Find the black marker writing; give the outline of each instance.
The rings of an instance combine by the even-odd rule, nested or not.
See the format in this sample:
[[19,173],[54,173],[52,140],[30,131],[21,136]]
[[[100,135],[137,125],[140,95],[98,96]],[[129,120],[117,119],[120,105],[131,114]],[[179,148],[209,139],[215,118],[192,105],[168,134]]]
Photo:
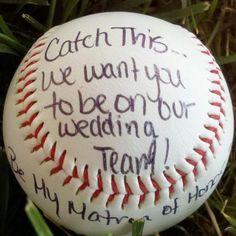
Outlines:
[[[83,220],[87,220],[91,222],[98,222],[103,224],[110,225],[119,224],[124,222],[129,222],[129,217],[124,215],[125,216],[118,216],[120,217],[111,214],[111,212],[107,209],[102,212],[94,211],[90,211],[87,209],[87,205],[84,203],[82,203],[81,209],[77,204],[76,207],[73,201],[68,201],[68,212],[70,215],[74,215],[81,216],[79,217]],[[147,221],[152,221],[152,219],[148,216],[143,216],[143,219]]]
[[123,121],[119,115],[114,117],[110,111],[106,116],[102,116],[98,115],[93,118],[82,119],[78,120],[72,119],[65,121],[59,121],[58,126],[58,133],[60,137],[70,136],[68,137],[80,136],[84,138],[97,137],[111,136],[116,137],[120,137],[124,135],[128,135],[133,136],[140,139],[140,136],[144,136],[154,138],[158,138],[158,131],[156,125],[152,122],[148,120],[143,123],[139,122],[135,120],[127,120]]
[[164,161],[164,163],[165,165],[168,159],[169,153],[169,145],[170,147],[169,142],[169,138],[165,138],[166,144],[167,149],[166,147],[166,153]]
[[131,64],[126,61],[121,61],[116,64],[115,65],[109,62],[105,63],[101,63],[97,65],[91,65],[85,64],[83,68],[84,72],[84,80],[89,83],[96,79],[96,80],[109,79],[117,79],[119,78],[132,80],[137,81],[138,74],[139,70],[137,67],[135,59],[131,56]]
[[10,153],[9,157],[10,155],[9,159],[11,168],[16,175],[24,182],[25,182],[24,175],[24,171],[20,168],[19,167],[17,163],[16,156],[15,151],[14,153],[13,147],[12,149],[9,145],[8,148]]
[[192,102],[188,103],[184,102],[180,100],[172,102],[168,102],[161,97],[160,97],[157,103],[157,110],[159,115],[162,120],[167,121],[174,117],[175,118],[180,119],[184,118],[187,119],[189,118],[189,109],[197,104]]
[[80,113],[83,114],[90,114],[96,110],[104,114],[106,114],[109,112],[106,107],[105,109],[103,104],[106,102],[107,98],[105,94],[100,94],[95,97],[95,98],[91,96],[91,97],[84,98],[84,97],[80,91],[78,89],[78,95],[80,107]]
[[125,46],[130,44],[130,42],[133,46],[135,45],[139,46],[143,48],[147,48],[154,51],[158,53],[164,53],[168,51],[168,49],[167,45],[163,42],[163,37],[154,35],[156,36],[151,35],[151,31],[149,30],[148,30],[145,32],[139,32],[139,30],[134,27],[128,27],[122,26],[124,27],[111,27],[111,29],[116,30],[117,30],[122,33],[121,34],[122,42],[122,46]]
[[179,208],[178,203],[178,198],[175,198],[173,202],[173,205],[164,205],[162,211],[162,215],[176,214],[177,212],[178,206]]
[[55,204],[55,211],[57,216],[60,217],[59,212],[60,208],[60,204],[59,199],[57,193],[53,192],[47,187],[44,179],[42,178],[41,177],[41,181],[38,181],[35,174],[33,174],[33,176],[34,190],[36,194],[43,194],[41,195],[45,198],[44,199],[48,200],[53,203]]
[[223,169],[211,179],[209,181],[205,186],[200,187],[197,185],[196,184],[194,192],[190,192],[188,195],[188,203],[191,203],[192,201],[196,201],[200,198],[204,196],[206,194],[211,190],[213,189],[216,184],[217,184],[220,179],[220,178],[223,173]]
[[[59,85],[65,84],[69,86],[73,85],[76,82],[74,81],[69,81],[69,78],[68,78],[71,74],[72,70],[73,69],[69,66],[64,69],[59,68],[59,73],[55,73],[54,71],[50,71],[50,76],[46,76],[44,71],[42,71],[42,91],[45,91],[49,89],[52,85],[57,86],[61,86]],[[58,78],[59,76],[59,80]]]
[[49,62],[55,61],[61,57],[64,57],[70,54],[76,53],[80,51],[80,48],[85,48],[87,49],[102,46],[100,45],[112,46],[112,45],[109,41],[109,37],[107,32],[103,31],[102,32],[100,28],[97,28],[95,33],[91,34],[83,35],[81,31],[78,31],[74,39],[70,39],[64,40],[61,39],[56,37],[51,40],[47,46],[46,49],[44,56],[44,59]]
[[120,154],[111,147],[94,146],[94,149],[100,152],[101,152],[101,154],[103,166],[104,171],[111,171],[115,174],[119,174],[120,173],[124,174],[133,173],[137,175],[139,175],[142,169],[145,170],[149,169],[151,174],[155,174],[156,149],[156,139],[153,139],[147,151],[147,153],[142,153],[139,157],[133,156],[130,154],[126,153]]
[[52,108],[52,111],[53,117],[56,121],[57,117],[57,111],[61,112],[59,113],[61,114],[69,116],[70,115],[74,112],[73,107],[71,103],[61,98],[57,99],[57,95],[55,91],[53,91],[52,96],[52,102],[51,104],[44,107],[45,109]]
[[185,89],[180,72],[180,70],[178,69],[174,71],[168,68],[159,67],[155,64],[153,64],[153,68],[151,70],[148,66],[144,66],[145,73],[147,78],[150,80],[154,80],[156,83],[156,96],[153,98],[152,99],[148,92],[147,95],[147,96],[151,102],[157,102],[160,97],[161,97],[162,93],[161,93],[163,84],[164,85],[176,88],[181,87],[184,89]]
[[[52,93],[52,100],[50,104],[43,107],[48,110],[48,108],[52,109],[53,116],[56,121],[57,117],[57,113],[62,114],[67,116],[71,115],[75,112],[75,108],[77,109],[76,112],[87,115],[97,111],[102,114],[107,114],[113,110],[117,113],[123,114],[123,113],[140,111],[142,115],[146,115],[147,109],[147,105],[148,101],[144,95],[138,93],[133,95],[127,96],[123,94],[119,94],[115,95],[113,99],[108,99],[106,94],[99,94],[95,96],[87,96],[77,89],[77,96],[73,101],[73,103],[68,100],[59,97],[59,96],[54,90]],[[188,119],[189,115],[189,109],[197,104],[193,102],[187,102],[179,100],[171,102],[168,102],[161,97],[160,96],[157,102],[155,102],[157,114],[162,120],[166,121],[172,118],[182,119],[183,118]],[[113,103],[113,106],[109,105]]]
[[107,30],[103,30],[99,28],[97,28],[92,32],[88,34],[83,34],[83,32],[79,31],[71,38],[67,39],[62,39],[58,37],[54,37],[47,46],[45,51],[44,58],[47,62],[52,62],[62,57],[69,56],[70,54],[79,53],[81,49],[88,49],[95,48],[103,46],[110,47],[115,45],[124,47],[127,46],[137,46],[146,49],[151,50],[156,53],[165,53],[169,50],[164,38],[159,35],[153,35],[150,29],[148,29],[141,31],[134,27],[124,26],[119,27],[111,27]]

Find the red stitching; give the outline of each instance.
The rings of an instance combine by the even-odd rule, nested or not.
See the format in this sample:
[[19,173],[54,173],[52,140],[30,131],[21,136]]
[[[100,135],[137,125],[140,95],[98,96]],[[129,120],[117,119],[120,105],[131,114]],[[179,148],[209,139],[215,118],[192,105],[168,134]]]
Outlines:
[[[30,54],[32,55],[23,62],[26,63],[35,56],[40,54],[42,52],[36,52],[32,54]],[[29,54],[31,53],[30,51]],[[34,49],[34,48],[33,47],[33,49]]]
[[35,49],[45,45],[45,43],[38,43],[40,44],[36,44],[34,48]]
[[[223,78],[221,76],[221,70],[217,65],[215,62],[215,60],[211,55],[210,51],[208,49],[204,50],[203,50],[200,52],[208,56],[209,56],[210,59],[209,64],[214,66],[215,67],[211,69],[208,71],[212,74],[217,76],[219,78],[216,80],[210,82],[220,86],[220,90],[215,90],[217,89],[210,90],[210,92],[219,96],[223,103],[224,101],[225,103],[225,99],[223,96],[223,92],[224,94],[225,90],[221,83],[221,81]],[[221,116],[218,114],[208,114],[209,118],[216,120],[219,122],[219,127],[224,130],[224,126],[222,121],[221,120]],[[212,102],[210,103],[212,106],[216,106],[220,108],[220,113],[224,116],[226,116],[225,110],[224,109],[222,103],[218,102]],[[209,144],[209,148],[214,154],[213,140],[212,140],[208,138],[201,138],[202,141],[207,143]],[[206,127],[205,125],[205,128],[215,133],[215,137],[218,142],[220,141],[220,139],[217,128],[215,127]],[[207,159],[206,160],[206,155],[203,155],[202,160],[203,164],[206,165]],[[199,46],[203,46],[202,44],[198,44]],[[202,150],[202,155],[204,151]]]
[[222,108],[222,104],[218,102],[214,102],[210,103],[212,106],[215,106],[220,108],[220,112],[225,116],[226,116],[225,110]]
[[208,50],[203,50],[200,52],[207,55],[211,55],[210,51]]
[[176,180],[175,180],[164,172],[164,175],[168,182],[171,184],[169,188],[169,195],[171,198],[172,193],[173,195],[174,189],[174,185],[176,184]]
[[215,137],[219,143],[220,139],[217,128],[215,127],[209,126],[205,126],[205,128],[215,133]]
[[221,91],[217,90],[210,90],[210,92],[215,94],[219,96],[221,99],[221,100],[225,102],[225,100],[223,96],[222,95]]
[[35,83],[35,79],[30,79],[32,80],[28,80],[23,86],[24,87],[19,88],[17,91],[17,93],[22,93],[26,87],[33,83],[34,81]]
[[218,85],[219,85],[221,90],[224,92],[225,92],[225,90],[222,85],[220,80],[214,80],[210,82]]
[[114,194],[119,194],[119,190],[118,190],[114,175],[112,175],[111,178],[111,183],[112,189]]
[[[65,185],[70,183],[70,182],[73,178],[78,179],[79,179],[78,170],[76,164],[73,168],[72,173],[72,175],[68,175],[65,179],[62,185],[64,186]],[[76,163],[76,158],[75,161]]]
[[155,191],[155,203],[156,205],[159,200],[160,198],[160,191]]
[[43,162],[54,161],[55,160],[55,156],[56,148],[57,143],[55,142],[52,147],[50,151],[50,155],[45,158],[41,163],[42,165]]
[[33,69],[35,70],[32,70],[26,73],[26,75],[19,78],[20,79],[16,82],[18,83],[27,79],[29,76],[37,71],[37,69]]
[[215,151],[213,145],[213,140],[208,138],[204,138],[200,137],[201,140],[206,143],[209,144],[209,148],[214,155],[214,153]]
[[107,201],[107,206],[109,202],[113,201],[113,200],[117,194],[119,194],[118,188],[116,183],[114,175],[112,175],[111,178],[111,185],[113,193],[114,194],[110,194]]
[[70,183],[71,179],[76,178],[78,179],[79,178],[78,173],[78,171],[77,166],[74,166],[72,171],[72,175],[68,175],[64,181],[63,184],[63,186]]
[[42,123],[37,126],[33,133],[28,134],[25,139],[26,140],[33,138],[37,139],[38,138],[38,134],[39,134],[44,125],[43,121]]
[[128,183],[127,182],[126,178],[124,179],[125,183],[126,194],[124,196],[122,203],[122,209],[128,202],[130,194],[131,195],[133,195],[133,193]]
[[51,168],[50,175],[53,175],[63,170],[63,166],[65,158],[66,152],[66,150],[64,150],[59,158],[59,162],[57,166],[52,169]]
[[185,160],[190,164],[193,166],[194,166],[194,168],[192,172],[193,172],[194,176],[197,176],[198,172],[197,173],[197,168],[196,168],[198,164],[198,163],[191,159],[187,158]]
[[64,186],[70,183],[70,182],[73,177],[74,176],[68,175],[65,179],[62,185]]
[[78,171],[77,166],[74,166],[72,173],[72,177],[75,178],[79,178],[78,173]]
[[187,183],[187,178],[186,180],[187,173],[184,172],[178,169],[175,169],[177,172],[181,177],[183,185],[184,187]]
[[215,120],[219,121],[219,127],[223,130],[224,130],[224,126],[221,120],[220,119],[220,115],[214,114],[208,114],[209,117]]
[[146,187],[142,181],[140,177],[141,176],[138,176],[138,180],[139,186],[142,192],[145,194],[149,193],[148,189]]
[[92,195],[91,200],[93,200],[93,199],[98,197],[99,195],[103,190],[103,183],[101,174],[101,170],[99,170],[97,175],[98,187],[94,192]]
[[140,209],[141,205],[145,200],[146,194],[143,194],[139,196],[139,202],[138,205]]
[[108,197],[106,204],[107,207],[111,201],[112,202],[114,199],[116,195],[117,194],[110,194]]
[[27,107],[25,107],[21,110],[18,112],[17,116],[20,116],[27,113],[37,101],[32,101],[25,106]]
[[219,125],[223,131],[224,127],[224,126],[222,122],[219,122]]
[[77,193],[80,191],[84,190],[85,188],[89,187],[89,183],[88,172],[88,165],[86,165],[83,172],[83,182],[80,186],[77,191]]
[[44,144],[49,133],[48,131],[47,133],[43,135],[39,143],[38,143],[33,147],[32,152],[38,151],[39,149],[43,148]]
[[219,75],[221,71],[222,70],[217,69],[214,69],[210,70],[210,72],[211,73]]
[[151,179],[152,184],[157,191],[160,191],[161,189],[161,188],[157,181],[152,178]]
[[34,94],[36,90],[32,91],[30,91],[26,93],[23,97],[24,98],[19,99],[16,104],[18,105],[19,104],[25,102],[25,100],[33,94]]
[[152,184],[156,190],[155,193],[155,204],[157,204],[157,203],[160,198],[160,194],[161,188],[157,181],[152,178],[151,179]]
[[[25,59],[24,61],[24,65],[26,63],[32,58],[37,55],[41,54],[41,51],[35,52],[32,54],[31,53],[36,49],[40,47],[39,45],[33,45],[31,49],[28,53],[29,56],[30,54],[30,57]],[[37,42],[39,42],[47,38],[42,38],[42,39]],[[42,45],[40,46],[43,46],[45,45],[45,43]]]
[[219,121],[220,119],[220,115],[216,114],[209,114],[207,115],[211,118]]
[[139,206],[143,203],[145,199],[145,195],[149,193],[148,189],[146,187],[142,181],[140,177],[141,176],[138,176],[138,180],[139,186],[141,190],[143,193],[144,194],[140,195],[139,204]]
[[32,61],[25,65],[25,66],[20,72],[22,73],[29,67],[37,63],[39,60],[34,60]]
[[201,156],[201,160],[204,166],[206,167],[207,163],[206,155],[206,151],[205,151],[201,149],[194,148],[193,150],[198,154]]
[[22,123],[20,127],[22,128],[27,126],[31,126],[32,123],[37,116],[38,116],[39,112],[35,112],[37,113],[33,113],[28,120],[27,120],[23,122]]

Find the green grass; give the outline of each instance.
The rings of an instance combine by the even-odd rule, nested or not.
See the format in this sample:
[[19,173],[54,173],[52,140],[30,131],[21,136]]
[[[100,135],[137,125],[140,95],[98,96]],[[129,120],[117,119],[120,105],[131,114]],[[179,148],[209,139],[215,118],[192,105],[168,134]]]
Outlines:
[[50,229],[45,221],[43,217],[40,213],[36,206],[29,200],[25,207],[25,211],[28,217],[34,228],[37,235],[40,236],[53,236],[53,235]]
[[[0,78],[1,82],[0,105],[2,115],[4,102],[8,86],[15,70],[20,61],[31,45],[41,34],[54,25],[63,23],[80,16],[103,11],[126,10],[155,16],[182,25],[189,30],[197,34],[200,39],[208,46],[222,67],[224,73],[231,92],[234,108],[236,104],[236,84],[235,80],[236,72],[236,26],[235,22],[236,16],[236,1],[228,0],[223,1],[217,0],[207,1],[181,0],[177,1],[152,0],[125,1],[118,0],[114,1],[102,0],[98,1],[78,0],[33,0],[29,1],[25,0],[0,0]],[[163,236],[172,235],[200,235],[207,236],[236,235],[236,163],[235,144],[233,144],[232,152],[223,178],[216,190],[205,205],[181,223],[159,234]],[[0,141],[0,185],[1,189],[0,200],[0,235],[51,235],[50,231],[55,235],[74,235],[72,233],[59,228],[43,217],[39,211],[31,203],[28,203],[25,195],[16,182],[6,161],[2,135]],[[133,236],[140,236],[144,223],[140,220],[133,223]],[[27,217],[24,210],[26,209]]]

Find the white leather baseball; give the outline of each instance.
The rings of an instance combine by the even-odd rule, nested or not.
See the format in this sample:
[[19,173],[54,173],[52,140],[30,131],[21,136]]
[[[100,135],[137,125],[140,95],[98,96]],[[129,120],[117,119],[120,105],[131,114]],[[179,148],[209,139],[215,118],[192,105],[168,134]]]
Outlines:
[[208,49],[191,33],[179,26],[145,15],[121,12],[111,12],[86,16],[53,28],[36,41],[23,60],[13,78],[6,100],[4,114],[4,140],[9,161],[18,181],[33,202],[47,215],[59,224],[78,233],[89,235],[103,235],[111,231],[115,235],[131,235],[131,219],[145,218],[144,235],[163,230],[177,223],[194,212],[209,196],[215,188],[222,175],[227,163],[233,135],[233,118],[231,101],[227,86],[221,71]]

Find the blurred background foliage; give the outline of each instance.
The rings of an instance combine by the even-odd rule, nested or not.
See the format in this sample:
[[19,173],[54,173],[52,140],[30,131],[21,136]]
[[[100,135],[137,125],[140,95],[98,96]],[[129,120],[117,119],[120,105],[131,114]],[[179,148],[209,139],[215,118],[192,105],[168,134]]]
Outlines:
[[[18,65],[29,48],[36,39],[52,26],[63,23],[75,18],[94,13],[108,11],[126,11],[137,12],[154,16],[181,25],[196,34],[209,48],[222,68],[229,86],[235,111],[236,97],[236,84],[235,80],[236,72],[236,0],[213,0],[209,1],[191,0],[80,0],[0,0],[0,79],[1,83],[0,90],[0,120],[2,128],[2,114],[6,92],[12,77]],[[195,213],[179,224],[159,234],[163,236],[172,235],[184,235],[189,236],[202,235],[207,236],[236,235],[236,165],[235,144],[234,142],[228,166],[223,178],[211,198]],[[5,154],[1,127],[0,130],[0,220],[0,235],[6,236],[35,235],[72,235],[74,234],[52,224],[48,219],[44,221],[40,213],[31,202],[27,202],[27,198],[19,186],[10,170]],[[133,229],[133,236],[141,235],[143,222],[135,222]]]

